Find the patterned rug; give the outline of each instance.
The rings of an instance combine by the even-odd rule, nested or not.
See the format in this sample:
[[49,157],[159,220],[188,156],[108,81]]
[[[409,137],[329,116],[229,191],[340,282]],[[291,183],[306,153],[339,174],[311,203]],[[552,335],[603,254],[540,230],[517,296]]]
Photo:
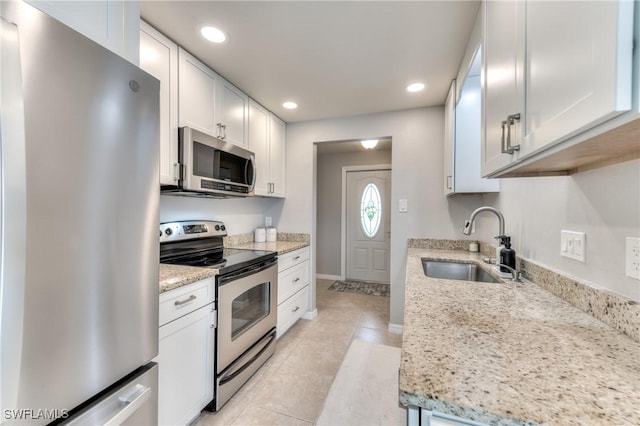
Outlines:
[[348,292],[369,295],[374,295],[378,296],[389,297],[389,284],[383,283],[377,283],[348,280],[343,281],[337,280],[327,289],[342,292]]

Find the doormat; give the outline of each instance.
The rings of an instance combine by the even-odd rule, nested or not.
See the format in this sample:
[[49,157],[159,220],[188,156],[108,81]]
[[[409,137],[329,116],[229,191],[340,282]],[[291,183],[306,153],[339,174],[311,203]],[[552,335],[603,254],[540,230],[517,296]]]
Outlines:
[[383,283],[376,283],[359,281],[349,280],[342,281],[337,279],[328,289],[330,290],[342,292],[346,292],[387,297],[390,296],[389,284]]

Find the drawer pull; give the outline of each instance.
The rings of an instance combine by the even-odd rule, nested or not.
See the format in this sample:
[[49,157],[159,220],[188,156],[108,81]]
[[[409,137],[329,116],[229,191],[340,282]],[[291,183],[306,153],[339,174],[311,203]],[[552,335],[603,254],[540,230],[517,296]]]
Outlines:
[[292,257],[294,258],[291,260],[296,261],[299,259],[300,259],[301,256],[298,255],[299,256]]
[[296,306],[292,311],[292,313],[294,313],[298,311],[299,310],[299,306]]
[[197,297],[196,295],[192,295],[185,299],[180,301],[176,301],[174,302],[175,306],[180,306],[192,301],[196,299]]
[[297,282],[301,280],[299,279],[301,278],[297,277],[293,280],[292,281],[293,283],[297,283]]

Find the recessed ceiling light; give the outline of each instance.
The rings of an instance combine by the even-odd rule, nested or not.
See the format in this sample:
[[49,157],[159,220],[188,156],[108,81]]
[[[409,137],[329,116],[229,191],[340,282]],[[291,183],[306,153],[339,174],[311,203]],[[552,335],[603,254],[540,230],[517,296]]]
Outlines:
[[216,43],[222,43],[227,40],[227,36],[224,32],[219,29],[215,27],[210,26],[206,26],[201,29],[201,35],[209,41]]
[[422,91],[425,87],[426,86],[422,83],[415,83],[411,84],[406,87],[406,91],[411,92],[417,92]]
[[282,104],[283,107],[287,109],[295,109],[298,107],[297,103],[296,103],[292,101],[287,101]]
[[377,139],[372,139],[370,140],[363,140],[360,142],[362,146],[366,149],[372,149],[377,145],[379,140]]

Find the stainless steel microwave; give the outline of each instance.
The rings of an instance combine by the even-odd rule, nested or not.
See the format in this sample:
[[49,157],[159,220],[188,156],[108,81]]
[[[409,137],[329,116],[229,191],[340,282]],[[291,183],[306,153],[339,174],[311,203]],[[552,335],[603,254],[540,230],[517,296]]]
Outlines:
[[180,127],[179,132],[179,150],[178,155],[180,167],[179,180],[177,187],[162,187],[163,193],[170,193],[181,195],[224,197],[237,196],[244,197],[254,195],[254,190],[256,175],[254,153],[235,145],[188,127]]

